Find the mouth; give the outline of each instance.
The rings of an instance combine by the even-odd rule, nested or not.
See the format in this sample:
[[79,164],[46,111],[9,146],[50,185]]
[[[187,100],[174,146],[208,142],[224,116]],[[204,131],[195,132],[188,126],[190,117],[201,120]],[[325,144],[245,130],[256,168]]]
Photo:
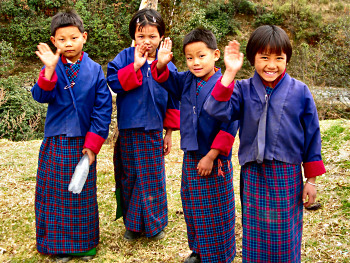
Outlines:
[[277,72],[267,71],[266,71],[263,73],[269,76],[275,76],[273,75],[277,74]]
[[200,67],[199,69],[197,68],[192,70],[197,73],[201,72],[202,69]]

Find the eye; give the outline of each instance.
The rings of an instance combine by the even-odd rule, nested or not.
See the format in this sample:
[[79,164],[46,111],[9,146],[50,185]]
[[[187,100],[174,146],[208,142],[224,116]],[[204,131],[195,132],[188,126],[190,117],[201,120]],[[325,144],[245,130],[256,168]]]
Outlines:
[[277,60],[281,60],[281,61],[285,59],[284,57],[277,57]]
[[203,58],[205,57],[205,55],[201,55],[198,57]]
[[189,60],[192,60],[192,57],[188,57],[185,59]]

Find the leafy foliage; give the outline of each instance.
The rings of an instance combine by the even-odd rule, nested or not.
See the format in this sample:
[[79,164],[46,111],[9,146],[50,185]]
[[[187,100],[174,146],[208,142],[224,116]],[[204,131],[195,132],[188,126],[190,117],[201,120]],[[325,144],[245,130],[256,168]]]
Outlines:
[[29,86],[23,87],[23,83],[29,82],[34,78],[33,74],[26,73],[19,76],[11,76],[7,78],[0,78],[0,93],[5,95],[1,101],[0,116],[0,138],[3,138],[15,141],[39,138],[43,137],[45,116],[46,112],[46,105],[40,104],[33,100]]

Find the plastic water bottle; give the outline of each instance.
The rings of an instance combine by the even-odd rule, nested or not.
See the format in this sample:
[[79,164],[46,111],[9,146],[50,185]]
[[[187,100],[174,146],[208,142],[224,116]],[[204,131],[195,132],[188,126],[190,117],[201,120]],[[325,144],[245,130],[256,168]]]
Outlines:
[[88,154],[86,153],[81,159],[77,165],[76,167],[73,175],[68,188],[68,191],[72,192],[75,194],[80,194],[83,188],[87,178],[89,171],[89,167],[90,167]]

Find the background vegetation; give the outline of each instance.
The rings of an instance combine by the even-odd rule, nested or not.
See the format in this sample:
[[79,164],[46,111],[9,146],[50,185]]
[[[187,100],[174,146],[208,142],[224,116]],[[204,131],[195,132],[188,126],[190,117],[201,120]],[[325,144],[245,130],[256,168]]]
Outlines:
[[[230,39],[236,39],[240,42],[243,53],[250,34],[256,27],[265,24],[276,24],[285,29],[292,40],[294,50],[292,59],[288,66],[288,71],[292,76],[305,82],[310,87],[320,87],[319,96],[330,87],[343,88],[334,90],[327,97],[315,96],[321,119],[350,118],[350,97],[349,93],[350,65],[350,3],[345,0],[289,0],[283,1],[251,0],[195,0],[191,1],[177,0],[158,0],[158,9],[166,20],[167,29],[166,36],[170,36],[174,43],[174,62],[181,71],[186,69],[182,52],[182,40],[184,35],[195,27],[203,26],[215,32],[221,51]],[[74,8],[81,15],[88,33],[88,40],[84,48],[92,58],[105,66],[119,52],[130,45],[131,40],[128,34],[128,24],[133,13],[138,10],[140,0],[123,1],[117,0],[1,0],[0,4],[0,91],[4,96],[0,110],[0,138],[15,140],[41,138],[43,131],[43,124],[45,116],[45,106],[32,101],[29,90],[36,80],[38,72],[42,65],[34,52],[39,42],[45,42],[52,46],[49,40],[50,34],[49,28],[51,16],[66,8]],[[237,78],[246,78],[252,76],[253,70],[246,60]],[[223,59],[217,65],[224,69]]]
[[[173,150],[166,158],[167,189],[169,213],[169,223],[166,229],[167,237],[163,240],[156,242],[149,242],[145,237],[132,244],[122,239],[125,229],[121,219],[114,221],[116,205],[114,194],[114,180],[112,159],[113,149],[108,145],[104,145],[98,157],[97,168],[97,189],[100,216],[100,240],[97,257],[91,262],[142,263],[181,263],[190,253],[187,242],[186,227],[182,209],[180,195],[182,152],[179,147],[179,132],[173,132]],[[328,174],[317,178],[318,190],[317,200],[323,207],[316,211],[310,211],[304,210],[304,221],[302,247],[302,262],[343,263],[350,263],[350,238],[349,234],[350,224],[350,120],[325,120],[320,122],[323,142],[323,157]],[[37,159],[41,141],[37,140],[14,142],[0,138],[0,243],[0,262],[8,263],[23,262],[54,262],[54,258],[39,254],[36,249],[35,234],[35,222],[34,205]],[[238,137],[233,147],[234,182],[236,202],[236,231],[237,253],[235,263],[242,262],[242,244],[241,205],[239,199],[239,168],[237,154],[239,141]],[[80,262],[76,258],[73,262]]]

